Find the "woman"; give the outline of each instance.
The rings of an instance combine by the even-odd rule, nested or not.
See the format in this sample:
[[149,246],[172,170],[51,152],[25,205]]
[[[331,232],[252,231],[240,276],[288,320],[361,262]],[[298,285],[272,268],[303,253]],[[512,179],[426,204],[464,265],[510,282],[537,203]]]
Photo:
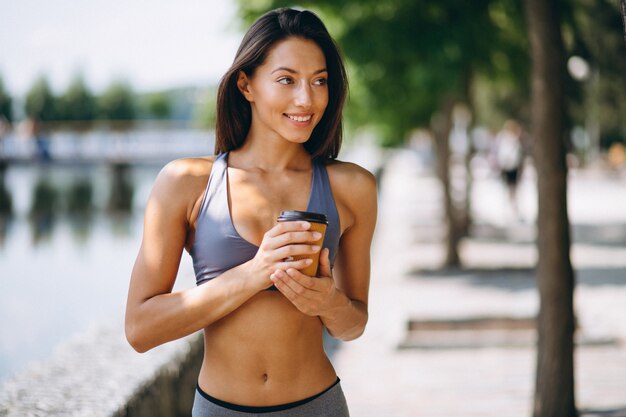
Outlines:
[[[160,172],[146,207],[143,241],[131,277],[126,316],[126,335],[132,347],[141,352],[204,328],[205,351],[192,416],[235,416],[269,413],[273,416],[348,416],[347,406],[336,374],[322,347],[323,327],[334,337],[349,341],[361,335],[366,324],[370,265],[369,251],[376,219],[376,184],[372,175],[356,165],[335,160],[340,147],[342,131],[342,110],[347,88],[346,74],[338,50],[321,21],[312,12],[283,9],[269,12],[255,22],[244,37],[233,64],[220,83],[217,101],[216,157],[191,158],[172,161]],[[322,247],[310,244],[319,237],[306,221],[275,222],[282,210],[323,212],[330,219]],[[183,248],[191,253],[198,285],[193,289],[171,293]],[[310,255],[321,251],[317,278],[300,273],[310,261],[292,259],[296,255]]]

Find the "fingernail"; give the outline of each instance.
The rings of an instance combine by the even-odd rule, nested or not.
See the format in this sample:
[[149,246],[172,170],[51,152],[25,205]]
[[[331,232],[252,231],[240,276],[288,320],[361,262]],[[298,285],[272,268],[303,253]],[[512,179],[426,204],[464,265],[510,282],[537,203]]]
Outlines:
[[308,265],[312,264],[313,262],[313,260],[308,258],[306,259],[305,260],[305,264]]
[[320,250],[320,246],[314,245],[313,247],[312,245],[312,249],[315,253],[316,252]]
[[310,223],[305,221],[304,221],[300,224],[302,224],[303,229],[305,229],[305,230],[310,228]]
[[313,233],[313,238],[317,240],[318,239],[320,239],[322,235],[320,234],[322,233],[316,232]]

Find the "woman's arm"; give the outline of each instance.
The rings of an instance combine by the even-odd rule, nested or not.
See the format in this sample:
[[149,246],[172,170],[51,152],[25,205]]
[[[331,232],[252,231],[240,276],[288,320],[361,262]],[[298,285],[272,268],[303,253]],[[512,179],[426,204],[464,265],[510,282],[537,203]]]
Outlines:
[[[270,286],[269,274],[277,267],[287,268],[281,260],[289,256],[310,251],[310,245],[288,245],[312,240],[309,232],[304,232],[310,225],[305,222],[293,222],[280,224],[266,233],[261,248],[253,259],[226,272],[205,284],[186,290],[172,293],[190,222],[191,213],[198,198],[198,190],[203,190],[207,174],[200,175],[192,160],[177,160],[167,165],[159,175],[148,201],[145,212],[143,240],[132,272],[126,310],[125,326],[127,339],[136,351],[143,352],[166,342],[180,338],[195,332],[220,319],[236,309],[258,292]],[[294,267],[301,269],[306,266],[305,261],[293,262]]]
[[239,267],[225,273],[232,279],[216,280],[188,290],[172,293],[173,287],[187,236],[190,215],[197,198],[198,191],[204,188],[196,182],[202,182],[203,175],[195,175],[194,162],[190,160],[177,160],[167,165],[159,174],[145,209],[143,239],[132,273],[126,309],[125,329],[128,341],[138,352],[143,352],[163,343],[191,334],[232,311],[258,291],[244,275]]
[[349,226],[342,235],[332,277],[326,249],[321,255],[319,277],[308,277],[293,269],[282,271],[278,270],[271,277],[278,289],[299,309],[306,314],[319,316],[331,335],[342,340],[353,340],[362,334],[368,319],[367,309],[370,272],[370,249],[377,216],[377,195],[375,178],[368,172],[361,168],[348,163],[339,182],[333,184],[334,193],[346,206],[350,215]]

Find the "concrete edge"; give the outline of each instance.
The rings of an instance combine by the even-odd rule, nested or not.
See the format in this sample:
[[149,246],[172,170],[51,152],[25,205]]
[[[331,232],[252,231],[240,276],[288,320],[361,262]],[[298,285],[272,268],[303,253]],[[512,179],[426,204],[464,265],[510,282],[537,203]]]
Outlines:
[[50,357],[43,361],[35,363],[4,381],[0,385],[0,417],[13,417],[30,415],[110,417],[133,416],[181,416],[190,414],[195,388],[203,353],[202,333],[197,333],[182,339],[165,344],[143,354],[136,353],[126,341],[121,320],[96,325],[58,346]]

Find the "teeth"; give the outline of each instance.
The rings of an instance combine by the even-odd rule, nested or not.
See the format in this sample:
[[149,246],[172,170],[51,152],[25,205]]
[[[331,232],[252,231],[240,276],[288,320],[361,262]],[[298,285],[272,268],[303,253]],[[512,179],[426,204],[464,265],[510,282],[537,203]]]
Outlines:
[[292,120],[300,122],[305,122],[310,120],[312,116],[310,115],[301,117],[295,116],[288,115],[286,116]]

